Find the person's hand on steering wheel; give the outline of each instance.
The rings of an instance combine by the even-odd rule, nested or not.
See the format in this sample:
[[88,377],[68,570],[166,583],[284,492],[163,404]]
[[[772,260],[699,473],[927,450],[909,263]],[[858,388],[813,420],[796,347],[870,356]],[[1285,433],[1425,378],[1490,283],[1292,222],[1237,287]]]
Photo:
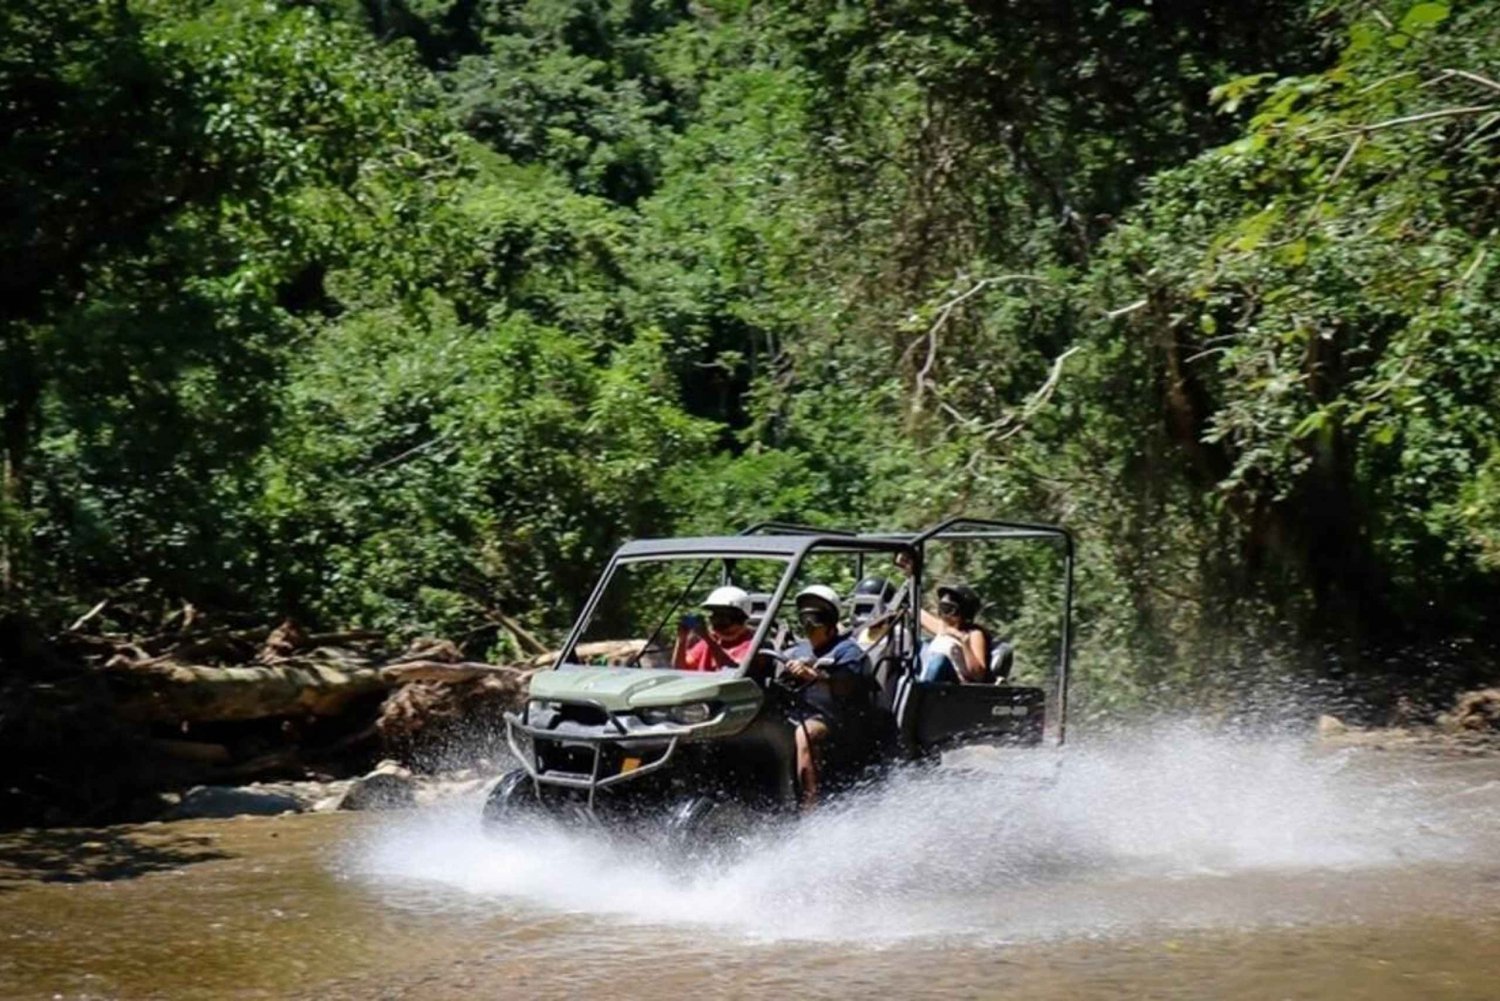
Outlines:
[[822,672],[814,663],[803,660],[789,660],[784,663],[784,675],[801,684],[809,684],[819,680],[822,676]]

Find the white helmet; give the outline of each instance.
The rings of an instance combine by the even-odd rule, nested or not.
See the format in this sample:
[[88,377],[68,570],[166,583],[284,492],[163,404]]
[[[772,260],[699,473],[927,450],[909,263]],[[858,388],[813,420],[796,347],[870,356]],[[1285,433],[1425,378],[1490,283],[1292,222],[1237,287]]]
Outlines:
[[825,605],[837,616],[841,610],[841,602],[838,594],[829,586],[818,584],[813,584],[803,589],[796,595],[795,604],[798,609],[812,603],[820,603]]
[[702,603],[702,607],[709,610],[715,608],[736,610],[748,617],[752,606],[750,595],[744,590],[735,586],[721,586],[710,593]]

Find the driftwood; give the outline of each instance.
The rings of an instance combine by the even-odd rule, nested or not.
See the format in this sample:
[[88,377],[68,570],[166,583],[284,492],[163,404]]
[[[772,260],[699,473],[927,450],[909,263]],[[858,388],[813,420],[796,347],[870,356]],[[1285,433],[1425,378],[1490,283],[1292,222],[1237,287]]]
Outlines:
[[392,686],[416,682],[461,683],[484,677],[506,678],[518,674],[529,676],[530,671],[522,668],[473,662],[461,662],[457,663],[423,660],[398,662],[381,668],[381,675]]
[[391,684],[376,666],[340,666],[308,660],[265,666],[233,667],[198,666],[152,661],[133,663],[111,662],[105,669],[120,717],[129,721],[167,723],[247,720],[281,716],[330,716],[338,714],[359,697],[387,690]]
[[[574,654],[577,661],[583,663],[592,663],[601,662],[611,665],[624,665],[633,660],[645,647],[647,641],[640,639],[606,640],[579,644],[575,649]],[[532,668],[551,667],[560,654],[561,650],[552,650],[533,657],[525,663]]]

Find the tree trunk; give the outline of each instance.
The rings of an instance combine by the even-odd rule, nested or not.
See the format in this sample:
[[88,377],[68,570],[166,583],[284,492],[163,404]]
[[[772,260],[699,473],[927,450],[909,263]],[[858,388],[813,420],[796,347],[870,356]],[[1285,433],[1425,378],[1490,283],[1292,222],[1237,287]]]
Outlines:
[[[8,603],[17,591],[22,540],[17,537],[16,522],[25,511],[28,499],[27,463],[33,411],[37,400],[37,393],[29,358],[19,344],[7,343],[3,355],[11,372],[7,380],[4,409],[0,419],[0,604]],[[12,328],[5,339],[22,336]]]

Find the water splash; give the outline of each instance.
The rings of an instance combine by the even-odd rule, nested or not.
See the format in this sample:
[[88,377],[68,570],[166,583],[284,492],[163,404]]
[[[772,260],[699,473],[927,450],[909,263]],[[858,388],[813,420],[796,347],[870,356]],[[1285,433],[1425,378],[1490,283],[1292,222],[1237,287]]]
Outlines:
[[[794,824],[771,826],[724,858],[668,859],[635,841],[594,832],[519,829],[495,839],[479,831],[477,802],[390,820],[353,853],[353,868],[375,885],[417,894],[424,906],[481,906],[525,912],[584,914],[653,925],[692,925],[768,939],[883,941],[956,935],[1002,940],[1114,929],[1147,921],[1196,924],[1245,918],[1223,900],[1271,880],[1309,887],[1337,872],[1463,859],[1496,817],[1475,817],[1474,796],[1463,809],[1411,759],[1369,767],[1369,756],[1321,751],[1293,738],[1233,738],[1182,725],[1146,734],[1119,734],[1053,753],[1032,751],[974,755],[966,767],[904,772],[876,790],[850,797]],[[1297,907],[1288,900],[1278,916],[1295,920]]]

